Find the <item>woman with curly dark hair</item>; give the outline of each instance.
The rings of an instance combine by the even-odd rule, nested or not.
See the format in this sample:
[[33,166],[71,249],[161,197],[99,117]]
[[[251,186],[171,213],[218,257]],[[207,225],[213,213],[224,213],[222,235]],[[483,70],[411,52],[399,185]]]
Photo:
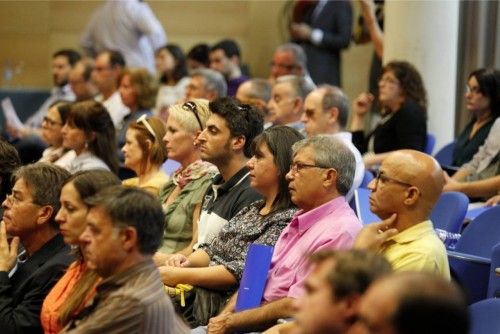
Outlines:
[[423,151],[426,144],[427,133],[426,116],[427,104],[426,91],[420,74],[413,65],[405,61],[393,61],[384,66],[382,75],[379,81],[379,101],[382,107],[382,118],[373,131],[366,135],[363,131],[366,116],[375,97],[368,93],[363,93],[358,96],[353,103],[353,116],[351,127],[353,134],[353,142],[364,155],[364,161],[367,168],[381,163],[388,153],[401,149],[411,149]]

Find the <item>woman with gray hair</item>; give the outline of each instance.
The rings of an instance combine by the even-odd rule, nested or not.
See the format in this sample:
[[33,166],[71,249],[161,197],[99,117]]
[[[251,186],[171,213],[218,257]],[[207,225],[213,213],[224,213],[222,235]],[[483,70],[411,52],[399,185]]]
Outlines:
[[201,160],[199,149],[194,145],[195,140],[204,128],[207,120],[211,114],[208,107],[208,100],[195,99],[182,104],[178,104],[170,107],[166,133],[163,139],[168,153],[168,158],[180,163],[181,167],[173,173],[171,179],[160,191],[160,198],[162,202],[165,214],[165,229],[163,246],[155,256],[155,260],[158,265],[164,265],[169,256],[167,254],[178,252],[188,256],[192,251],[193,246],[197,240],[197,221],[201,208],[202,199],[207,187],[211,184],[212,178],[217,172],[217,168],[211,164]]

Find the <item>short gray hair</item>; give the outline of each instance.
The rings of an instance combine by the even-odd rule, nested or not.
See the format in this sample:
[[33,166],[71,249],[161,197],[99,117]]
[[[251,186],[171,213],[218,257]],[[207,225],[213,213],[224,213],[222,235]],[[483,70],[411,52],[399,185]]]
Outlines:
[[216,71],[209,69],[204,68],[200,68],[193,71],[190,75],[191,78],[196,77],[202,77],[204,80],[205,89],[211,91],[216,92],[218,98],[227,96],[227,84],[222,74]]
[[285,83],[289,83],[291,86],[294,92],[295,96],[301,97],[303,101],[305,98],[314,88],[309,85],[303,76],[291,75],[283,75],[285,76],[281,76],[276,79],[276,84]]
[[259,78],[249,79],[248,81],[250,85],[250,90],[247,97],[249,98],[256,99],[260,99],[266,102],[267,102],[271,99],[271,95],[272,87],[269,81],[265,79]]
[[314,158],[316,166],[327,168],[334,168],[337,172],[337,182],[336,187],[338,192],[342,195],[347,194],[351,187],[353,182],[355,170],[355,159],[353,154],[349,148],[340,140],[328,135],[318,135],[300,141],[295,143],[292,148],[294,157],[301,149],[310,148],[314,151]]
[[334,107],[338,109],[339,113],[338,120],[339,124],[342,128],[346,127],[349,114],[349,100],[345,93],[338,87],[326,84],[318,86],[319,89],[323,89],[325,92],[323,96],[322,103],[323,112]]
[[63,185],[71,175],[68,171],[58,166],[51,164],[39,162],[22,166],[15,171],[13,175],[13,180],[16,182],[22,178],[31,191],[31,195],[34,203],[44,206],[51,206],[53,210],[49,223],[53,226],[57,228],[58,225],[53,221],[60,207],[60,192]]
[[276,48],[275,52],[289,52],[293,54],[295,64],[299,66],[303,69],[304,72],[307,72],[307,57],[305,52],[303,48],[299,45],[295,43],[287,43],[281,45]]

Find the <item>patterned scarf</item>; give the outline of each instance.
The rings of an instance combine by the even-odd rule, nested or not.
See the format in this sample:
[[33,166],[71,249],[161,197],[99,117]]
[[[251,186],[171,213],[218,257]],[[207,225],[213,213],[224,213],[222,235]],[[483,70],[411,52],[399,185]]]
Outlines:
[[191,180],[195,180],[200,178],[211,172],[217,172],[217,168],[210,163],[201,160],[197,160],[189,165],[184,169],[181,167],[174,172],[172,176],[174,184],[180,187],[181,189],[185,187]]

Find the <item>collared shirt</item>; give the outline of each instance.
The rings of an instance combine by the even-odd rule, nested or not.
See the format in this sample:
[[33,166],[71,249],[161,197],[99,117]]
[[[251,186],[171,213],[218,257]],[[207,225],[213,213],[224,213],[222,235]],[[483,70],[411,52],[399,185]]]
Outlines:
[[112,121],[114,125],[115,129],[119,130],[122,128],[124,119],[130,112],[129,108],[124,105],[122,101],[121,96],[118,90],[111,95],[108,99],[104,100],[103,96],[101,95],[96,96],[95,100],[102,103],[106,108],[111,117]]
[[352,133],[344,131],[333,134],[332,133],[332,137],[341,140],[349,149],[353,153],[355,160],[355,171],[352,185],[349,191],[345,196],[347,201],[349,201],[353,198],[354,192],[361,184],[363,180],[364,176],[365,168],[363,159],[359,151],[352,142]]
[[297,298],[301,296],[303,291],[303,283],[310,271],[307,255],[325,249],[347,249],[351,247],[362,226],[355,214],[349,206],[344,197],[341,196],[307,212],[301,211],[297,212],[288,226],[284,229],[277,242],[274,251],[272,261],[264,294],[264,300],[268,302],[287,297]]
[[91,305],[81,311],[77,318],[73,320],[65,327],[61,333],[105,333],[112,334],[121,333],[128,334],[132,333],[167,334],[187,333],[187,329],[175,313],[173,306],[169,297],[165,294],[158,270],[151,259],[138,264],[126,271],[112,276],[102,281],[97,288],[97,293]]
[[250,187],[249,176],[249,172],[247,167],[243,167],[225,183],[220,174],[215,177],[213,183],[207,190],[202,203],[202,210],[200,216],[198,227],[198,241],[194,248],[196,249],[202,244],[211,242],[219,233],[223,226],[241,210],[256,201],[263,197]]
[[448,261],[446,250],[444,245],[435,233],[431,220],[427,220],[402,231],[384,243],[381,252],[391,264],[395,271],[430,271],[441,275],[445,278],[449,280],[450,276]]

